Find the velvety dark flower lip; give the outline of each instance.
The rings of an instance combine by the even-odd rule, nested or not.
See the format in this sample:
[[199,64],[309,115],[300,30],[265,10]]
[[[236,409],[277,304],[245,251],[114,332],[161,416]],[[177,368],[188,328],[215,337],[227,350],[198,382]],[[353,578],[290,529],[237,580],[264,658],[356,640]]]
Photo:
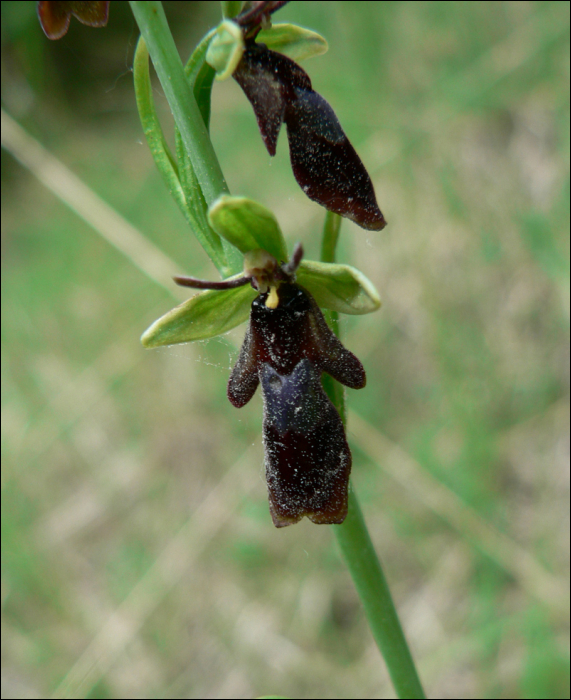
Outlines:
[[47,37],[54,40],[63,37],[67,32],[72,14],[83,24],[94,27],[101,27],[107,25],[110,1],[80,1],[58,0],[45,0],[37,3],[37,10],[40,23]]
[[361,160],[345,134],[333,110],[327,101],[313,90],[310,78],[300,66],[286,56],[270,50],[263,44],[248,41],[242,58],[233,75],[252,105],[263,140],[270,155],[275,155],[278,137],[282,122],[286,124],[293,173],[298,183],[309,198],[330,210],[352,220],[367,230],[381,230],[387,224],[378,206],[371,178]]
[[317,524],[340,524],[346,518],[348,504],[348,487],[352,458],[340,416],[322,388],[320,375],[325,371],[344,385],[357,389],[365,386],[366,378],[362,364],[339,340],[329,328],[317,304],[308,291],[293,281],[284,281],[277,287],[277,299],[271,302],[272,292],[262,293],[252,303],[249,326],[239,356],[228,383],[228,398],[237,409],[247,404],[260,384],[264,402],[263,432],[265,452],[265,464],[271,514],[275,527],[283,527],[295,523],[305,516]]

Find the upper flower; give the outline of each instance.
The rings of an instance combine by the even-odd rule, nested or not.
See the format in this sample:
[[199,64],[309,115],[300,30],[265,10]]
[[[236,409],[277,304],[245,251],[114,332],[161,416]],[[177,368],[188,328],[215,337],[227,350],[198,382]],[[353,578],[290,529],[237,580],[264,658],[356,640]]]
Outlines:
[[[260,21],[261,7],[252,20],[252,9],[231,21],[227,20],[220,25],[208,51],[207,60],[216,70],[219,80],[231,76],[237,81],[252,105],[263,140],[270,155],[275,155],[278,136],[282,123],[286,124],[292,168],[295,178],[308,197],[330,210],[352,220],[365,229],[380,230],[387,224],[378,206],[371,178],[358,155],[345,134],[332,108],[324,98],[313,90],[309,76],[296,62],[284,54],[289,52],[300,58],[326,51],[327,43],[312,32],[290,25],[276,25],[264,30]],[[280,52],[270,49],[273,44]]]

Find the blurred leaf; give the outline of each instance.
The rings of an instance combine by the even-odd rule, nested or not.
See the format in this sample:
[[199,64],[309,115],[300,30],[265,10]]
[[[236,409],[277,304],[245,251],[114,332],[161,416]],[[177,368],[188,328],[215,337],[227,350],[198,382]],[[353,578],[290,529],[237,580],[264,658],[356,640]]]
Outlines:
[[546,274],[553,278],[562,277],[569,278],[569,255],[565,254],[557,238],[557,231],[553,230],[550,220],[540,211],[530,208],[529,210],[518,215],[519,227],[522,237],[530,252]]

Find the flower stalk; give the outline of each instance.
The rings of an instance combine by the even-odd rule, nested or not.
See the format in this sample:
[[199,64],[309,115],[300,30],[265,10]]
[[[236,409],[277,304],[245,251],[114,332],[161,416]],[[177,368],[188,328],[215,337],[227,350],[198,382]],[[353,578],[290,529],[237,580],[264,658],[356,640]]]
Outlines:
[[[355,492],[351,484],[349,490],[349,505],[347,517],[343,523],[333,528],[337,541],[354,583],[375,641],[385,661],[394,686],[399,698],[425,698],[417,671],[393,602],[389,587],[371,539]],[[322,237],[321,258],[323,262],[334,262],[337,243],[340,231],[341,216],[327,211]],[[324,375],[324,389],[346,425],[345,395],[342,386],[328,375]],[[340,335],[337,311],[328,311],[326,317],[336,335]]]

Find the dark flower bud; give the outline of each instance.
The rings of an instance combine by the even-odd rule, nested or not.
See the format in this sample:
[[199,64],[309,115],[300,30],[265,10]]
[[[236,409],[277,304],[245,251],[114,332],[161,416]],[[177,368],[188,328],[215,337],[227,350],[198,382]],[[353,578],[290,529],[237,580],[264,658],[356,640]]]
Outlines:
[[67,33],[71,16],[75,16],[82,24],[94,27],[103,27],[108,23],[109,1],[87,1],[57,0],[38,1],[37,10],[40,23],[48,39],[59,39]]
[[377,204],[373,185],[369,175],[358,155],[346,136],[332,108],[312,87],[310,78],[300,66],[286,56],[270,50],[264,45],[249,41],[233,76],[242,88],[253,107],[261,134],[269,154],[275,155],[278,136],[282,122],[286,123],[293,172],[297,181],[308,197],[331,211],[351,219],[365,229],[380,230],[387,224]]

